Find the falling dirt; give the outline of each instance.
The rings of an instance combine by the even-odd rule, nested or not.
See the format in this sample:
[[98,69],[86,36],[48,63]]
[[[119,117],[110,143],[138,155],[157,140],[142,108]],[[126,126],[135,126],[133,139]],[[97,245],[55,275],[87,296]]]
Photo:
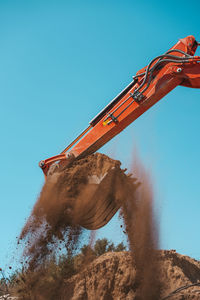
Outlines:
[[137,184],[134,179],[126,175],[124,171],[120,167],[120,162],[112,159],[105,155],[97,153],[75,162],[69,167],[56,171],[48,178],[34,207],[31,215],[21,233],[20,237],[20,241],[26,245],[24,253],[27,262],[28,268],[33,270],[39,266],[51,255],[55,253],[59,249],[58,243],[64,244],[65,249],[72,254],[79,246],[80,239],[84,233],[83,227],[90,229],[96,229],[103,226],[108,222],[121,206],[124,199],[128,198],[131,190],[137,189]]
[[134,192],[130,198],[124,201],[121,212],[125,227],[132,256],[134,267],[136,270],[136,275],[134,284],[134,288],[136,291],[135,296],[135,300],[144,299],[155,300],[159,300],[161,295],[160,270],[160,266],[158,258],[158,252],[157,250],[159,245],[158,232],[158,228],[154,213],[154,199],[152,185],[150,180],[151,176],[144,169],[138,158],[134,166],[134,174],[139,178],[141,183],[139,188]]

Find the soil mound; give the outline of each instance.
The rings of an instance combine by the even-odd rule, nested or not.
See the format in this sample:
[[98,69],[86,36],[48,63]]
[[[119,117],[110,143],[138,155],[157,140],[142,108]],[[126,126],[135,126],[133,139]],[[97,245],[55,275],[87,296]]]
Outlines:
[[[137,274],[137,270],[132,263],[132,252],[123,252],[115,253],[111,252],[103,255],[94,261],[80,274],[74,276],[70,279],[65,281],[63,288],[61,299],[66,300],[92,300],[96,299],[101,300],[131,300],[136,299],[136,295],[138,294],[138,288],[135,284]],[[194,300],[200,299],[200,286],[194,286],[183,290],[175,294],[171,298],[166,298],[166,296],[179,287],[195,283],[200,282],[200,262],[183,255],[178,254],[175,250],[167,251],[158,250],[157,253],[158,262],[161,267],[161,273],[155,276],[160,276],[159,280],[162,286],[160,299],[185,300],[193,299]],[[146,298],[141,298],[145,300],[149,299],[148,295]]]

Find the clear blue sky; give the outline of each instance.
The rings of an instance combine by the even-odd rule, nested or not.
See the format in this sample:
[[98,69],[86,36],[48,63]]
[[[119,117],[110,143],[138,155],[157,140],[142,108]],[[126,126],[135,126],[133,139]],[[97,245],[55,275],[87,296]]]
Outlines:
[[[32,208],[39,193],[44,180],[42,172],[38,167],[38,161],[59,153],[88,123],[115,95],[131,81],[133,75],[153,58],[169,49],[178,39],[193,34],[200,42],[200,20],[199,16],[200,2],[176,1],[131,1],[127,0],[77,1],[46,0],[22,1],[0,0],[0,96],[1,102],[0,119],[1,145],[0,149],[1,165],[0,182],[1,188],[0,199],[1,203],[0,210],[0,265],[3,266],[9,262],[12,246]],[[130,165],[135,146],[147,168],[152,172],[155,188],[155,192],[161,214],[160,220],[161,232],[161,248],[175,249],[181,253],[200,258],[200,242],[199,238],[200,218],[200,143],[199,139],[200,123],[200,90],[178,87],[116,138],[103,148],[102,152],[112,155],[122,161],[124,167]],[[119,243],[123,237],[116,217],[111,223],[100,231],[97,237],[106,236]]]

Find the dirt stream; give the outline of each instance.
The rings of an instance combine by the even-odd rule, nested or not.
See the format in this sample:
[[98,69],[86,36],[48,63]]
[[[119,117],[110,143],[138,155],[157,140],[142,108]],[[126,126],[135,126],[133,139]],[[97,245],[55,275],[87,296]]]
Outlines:
[[[104,300],[126,299],[145,300],[160,300],[165,292],[165,286],[162,280],[163,275],[162,262],[158,249],[159,243],[157,222],[154,213],[153,192],[149,174],[146,173],[140,162],[134,163],[134,174],[138,178],[137,180],[120,167],[120,162],[112,159],[105,155],[97,153],[75,162],[71,166],[55,172],[47,180],[29,218],[22,231],[19,240],[24,246],[23,258],[25,265],[28,295],[23,295],[22,299],[39,300],[61,299],[66,300],[91,300],[95,299]],[[42,266],[53,256],[59,256],[59,250],[62,254],[63,249],[72,255],[80,246],[85,234],[85,229],[96,229],[106,224],[118,210],[120,208],[120,218],[122,218],[130,250],[128,268],[135,273],[129,276],[129,286],[131,286],[131,293],[129,298],[127,288],[124,283],[125,296],[115,292],[104,293],[105,288],[98,290],[90,298],[89,293],[91,287],[86,288],[86,271],[91,258],[87,258],[87,265],[80,274],[58,282],[55,286],[45,290],[45,284],[41,287],[41,282],[44,277]],[[79,281],[83,282],[82,275],[84,279],[84,292],[80,295],[80,290],[75,294],[75,287]],[[89,277],[93,276],[98,283],[98,268],[92,276],[92,270]],[[94,235],[93,231],[89,242],[93,244]],[[106,281],[106,269],[102,280]],[[116,267],[112,272],[116,273]],[[110,281],[108,273],[108,281]]]

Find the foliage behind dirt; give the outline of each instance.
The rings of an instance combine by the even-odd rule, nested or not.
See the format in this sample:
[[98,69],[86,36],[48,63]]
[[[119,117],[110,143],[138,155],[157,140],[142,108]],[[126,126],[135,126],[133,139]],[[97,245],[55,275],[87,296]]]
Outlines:
[[70,278],[75,275],[88,266],[88,262],[92,262],[94,260],[98,257],[106,253],[111,252],[117,252],[121,251],[126,250],[125,244],[121,243],[115,246],[111,241],[109,241],[105,238],[96,241],[93,247],[89,245],[84,245],[81,248],[79,253],[75,255],[70,255],[70,253],[65,254],[61,255],[57,258],[53,256],[33,272],[30,270],[26,270],[24,269],[16,271],[8,278],[2,277],[0,283],[0,290],[2,290],[2,295],[9,292],[19,296],[24,300],[31,300],[36,298],[34,297],[41,297],[41,299],[50,300],[55,300],[58,296],[63,285],[65,280]]

